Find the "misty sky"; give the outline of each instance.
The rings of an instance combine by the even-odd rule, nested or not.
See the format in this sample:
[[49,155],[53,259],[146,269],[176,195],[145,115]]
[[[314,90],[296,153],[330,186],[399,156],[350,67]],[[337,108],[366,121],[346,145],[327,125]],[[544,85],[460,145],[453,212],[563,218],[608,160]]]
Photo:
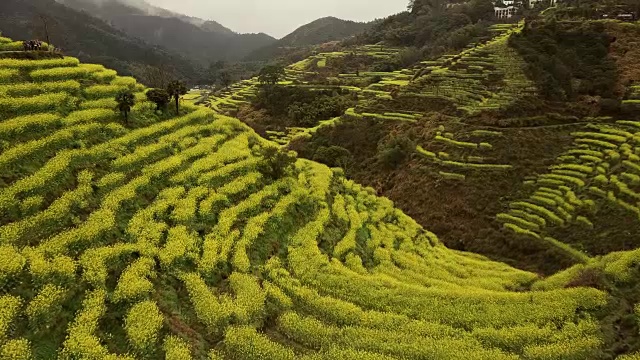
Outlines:
[[147,0],[147,2],[180,13],[201,18],[214,20],[235,31],[243,33],[252,33],[263,32],[280,39],[300,26],[322,17],[333,16],[344,19],[358,21],[368,21],[400,12],[406,9],[409,0]]

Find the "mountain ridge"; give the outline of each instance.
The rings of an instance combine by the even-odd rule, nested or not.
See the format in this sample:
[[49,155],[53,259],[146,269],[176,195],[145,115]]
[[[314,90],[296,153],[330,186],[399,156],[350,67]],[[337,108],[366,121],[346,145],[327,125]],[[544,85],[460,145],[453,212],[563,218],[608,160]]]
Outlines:
[[182,14],[160,7],[150,4],[143,0],[55,0],[65,5],[77,8],[82,8],[85,4],[87,10],[108,6],[118,3],[132,10],[138,10],[145,15],[169,18],[174,17],[182,20],[202,28],[208,31],[227,34],[235,34],[238,33],[213,20],[207,20]]
[[[84,11],[107,22],[116,28],[151,44],[157,45],[181,54],[205,66],[214,61],[221,60],[233,61],[240,59],[256,49],[263,47],[277,40],[265,33],[251,34],[244,34],[236,33],[216,22],[187,16],[150,5],[143,1],[132,4],[123,2],[119,0],[108,0],[97,3],[90,0],[57,0],[74,9]],[[149,8],[145,8],[144,4],[148,4]]]
[[[299,27],[278,41],[289,46],[298,46],[313,45],[324,42],[343,39],[369,27],[374,22],[360,22],[338,18],[333,16],[327,16],[315,20]],[[343,29],[332,29],[335,33],[316,35],[319,37],[313,38],[311,33],[328,28],[342,25]],[[346,28],[351,25],[354,28]]]
[[42,21],[46,21],[52,44],[60,48],[68,55],[77,57],[84,61],[96,62],[115,69],[124,75],[133,75],[146,83],[150,83],[149,73],[160,68],[170,77],[176,77],[191,81],[195,81],[202,76],[202,69],[184,57],[160,47],[151,45],[114,28],[105,22],[82,11],[78,11],[52,0],[5,0],[0,3],[0,23],[8,25],[2,29],[6,36],[27,39],[46,39]]
[[370,28],[374,22],[358,22],[346,20],[331,16],[323,17],[301,26],[281,39],[255,51],[246,56],[244,60],[269,60],[283,53],[283,50],[293,47],[298,48],[322,44],[327,42],[343,40],[360,33]]

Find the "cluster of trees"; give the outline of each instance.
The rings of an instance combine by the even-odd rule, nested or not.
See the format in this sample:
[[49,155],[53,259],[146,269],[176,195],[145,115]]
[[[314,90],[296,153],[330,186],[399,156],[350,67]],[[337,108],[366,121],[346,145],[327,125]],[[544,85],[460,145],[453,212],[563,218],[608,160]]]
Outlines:
[[257,165],[257,170],[261,172],[264,176],[273,180],[277,180],[291,175],[295,173],[295,164],[297,160],[297,154],[294,152],[285,150],[281,148],[273,146],[267,146],[262,148],[254,147],[254,149],[260,149],[254,154],[262,159]]
[[[182,81],[176,80],[169,83],[165,89],[156,88],[147,90],[146,96],[148,100],[156,104],[157,110],[161,111],[165,111],[173,98],[175,100],[176,114],[180,114],[179,105],[180,96],[186,94],[188,90],[185,84]],[[122,114],[124,122],[128,124],[129,116],[131,110],[135,104],[135,96],[132,91],[126,90],[117,94],[115,99],[117,103],[117,110]]]
[[226,68],[226,64],[223,60],[219,60],[210,64],[209,69],[210,79],[212,83],[217,83],[226,88],[230,86],[234,82],[231,73]]
[[565,0],[556,7],[549,15],[559,19],[578,19],[582,18],[593,19],[598,19],[606,15],[611,18],[615,18],[615,15],[632,13],[637,19],[640,14],[640,0],[620,0],[616,1],[602,0]]
[[160,68],[172,78],[184,79],[190,82],[202,78],[203,74],[201,67],[177,53],[171,52],[159,47],[153,46],[127,33],[117,30],[106,22],[95,17],[90,13],[75,10],[54,0],[1,0],[0,5],[0,21],[6,36],[16,39],[41,39],[53,44],[64,51],[65,55],[77,57],[84,62],[99,63],[117,71],[121,75],[133,75],[143,84],[152,85],[147,73]]
[[353,105],[352,97],[347,90],[343,90],[339,87],[323,89],[315,89],[278,84],[284,79],[285,73],[284,66],[277,64],[271,64],[262,68],[258,75],[258,79],[261,85],[256,97],[252,101],[252,113],[260,117],[260,121],[263,125],[268,124],[278,127],[294,126],[299,127],[312,127],[322,120],[327,120],[342,115],[344,111]]
[[373,71],[380,72],[390,72],[410,67],[418,62],[423,59],[422,51],[416,47],[409,47],[402,50],[395,56],[381,63],[377,64],[373,67]]
[[266,85],[272,86],[277,84],[285,75],[285,70],[283,66],[278,64],[274,64],[272,65],[268,65],[263,68],[260,72],[258,76],[259,81],[263,86]]
[[560,100],[572,100],[581,95],[600,96],[606,98],[615,97],[615,89],[618,78],[615,61],[609,57],[609,45],[613,39],[606,33],[605,25],[598,22],[568,23],[561,23],[552,20],[529,22],[525,29],[519,34],[510,37],[509,42],[522,56],[526,62],[529,75],[536,83],[543,96],[549,99]]
[[278,86],[278,82],[284,72],[281,66],[267,66],[261,73],[259,79],[262,84],[262,88],[254,101],[254,105],[258,110],[265,109],[270,116],[286,120],[287,125],[306,127],[315,126],[319,120],[325,120],[339,116],[352,105],[348,91],[343,91],[339,88],[324,90],[314,90],[297,87]]
[[396,135],[394,134],[389,136],[379,143],[377,156],[376,154],[378,162],[388,169],[394,169],[398,167],[408,160],[415,151],[417,145],[410,135],[405,134],[403,135]]
[[450,50],[457,50],[467,45],[472,39],[486,35],[488,27],[495,18],[493,0],[472,0],[468,2],[454,3],[443,0],[412,0],[409,5],[409,11],[388,17],[354,40],[363,43],[376,43],[382,41],[393,45],[419,48],[426,56],[436,56]]
[[[262,61],[249,61],[233,62],[218,60],[210,63],[207,72],[207,76],[203,77],[208,84],[217,85],[222,88],[227,88],[234,83],[241,80],[252,78],[261,71],[266,64]],[[301,60],[311,54],[307,51]],[[287,60],[286,63],[296,62]]]

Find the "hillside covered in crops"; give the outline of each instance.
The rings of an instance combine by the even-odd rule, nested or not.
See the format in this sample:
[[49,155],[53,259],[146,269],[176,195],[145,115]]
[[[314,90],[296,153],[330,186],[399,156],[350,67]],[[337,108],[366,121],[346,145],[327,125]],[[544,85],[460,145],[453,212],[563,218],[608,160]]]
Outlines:
[[482,20],[495,14],[480,1],[425,12],[426,1],[415,0],[414,9],[367,26],[366,32],[343,43],[317,47],[312,56],[283,67],[269,66],[258,76],[225,87],[193,90],[175,103],[152,102],[158,92],[112,70],[49,51],[21,52],[23,42],[0,36],[0,359],[315,360],[511,359],[538,360],[640,359],[640,26],[637,22],[585,19],[587,10],[561,5],[520,22],[498,23]]
[[[450,249],[473,252],[545,278],[511,288],[521,295],[535,296],[552,289],[597,289],[610,295],[605,306],[587,312],[599,323],[600,349],[593,352],[570,352],[587,348],[585,333],[568,343],[538,354],[515,351],[516,359],[615,359],[638,350],[638,317],[632,312],[639,300],[636,250],[640,247],[640,33],[639,23],[597,19],[603,10],[592,3],[580,8],[567,2],[526,21],[489,25],[484,30],[472,29],[465,35],[466,46],[455,45],[444,51],[428,46],[419,50],[410,46],[411,28],[407,26],[407,40],[383,41],[376,44],[345,44],[327,51],[319,48],[314,55],[285,67],[276,83],[259,76],[218,91],[193,91],[194,102],[242,120],[263,136],[307,159],[344,169],[346,176],[387,198]],[[492,325],[509,339],[500,340],[509,348],[522,340],[535,338],[533,331],[516,335],[508,326]],[[389,26],[396,35],[404,14],[386,20],[361,37],[371,40]],[[356,222],[358,240],[368,245],[377,232]],[[470,354],[432,355],[393,355],[399,358],[467,358]],[[475,301],[464,313],[470,317],[491,310]],[[427,302],[436,310],[457,301],[449,297]],[[405,270],[411,269],[392,255],[391,262]],[[429,281],[430,291],[440,286]],[[321,291],[332,293],[328,284]],[[358,254],[365,265],[366,257]],[[312,333],[324,334],[319,328]]]
[[[595,258],[551,238],[549,232],[563,224],[598,223],[592,213],[612,197],[626,210],[632,209],[633,181],[638,162],[634,152],[636,122],[630,121],[594,125],[575,135],[575,149],[565,151],[566,167],[559,162],[547,175],[531,181],[536,194],[517,200],[497,218],[523,243],[550,243],[581,264],[547,278],[475,254],[448,249],[427,226],[421,226],[372,189],[347,180],[342,170],[299,158],[268,141],[237,119],[222,114],[256,86],[249,81],[231,88],[228,95],[209,99],[211,109],[185,104],[179,110],[158,111],[146,98],[144,86],[99,65],[83,64],[69,57],[34,60],[0,59],[0,359],[457,359],[605,359],[640,349],[635,315],[638,251],[617,252]],[[503,132],[485,130],[466,133],[463,127],[435,122],[434,140],[412,148],[435,169],[439,185],[474,180],[464,169],[474,166],[480,174],[511,171],[509,164],[492,158],[476,162],[469,156],[483,156],[482,151],[503,145]],[[345,114],[358,122],[377,121],[418,125],[422,115],[398,111],[364,111],[356,107]],[[493,40],[464,54],[478,58],[492,50],[506,57],[486,57],[493,67],[500,67],[500,60],[518,57],[504,45],[506,34],[517,28],[501,27]],[[515,88],[532,88],[531,83],[517,74],[508,74],[519,80],[490,100],[471,96],[464,105],[472,110],[510,102]],[[406,86],[411,75],[405,71],[381,74],[380,87],[360,90],[382,100],[393,99],[386,86]],[[115,110],[115,95],[123,90],[133,91],[137,100],[126,122]],[[310,66],[330,65],[339,54],[324,54],[289,68],[288,75],[302,77]],[[425,64],[441,77],[456,76],[451,59],[443,57],[442,62]],[[381,59],[397,50],[362,47],[356,53]],[[325,131],[335,126],[325,122],[303,134]],[[0,46],[11,46],[13,40],[2,37]],[[591,179],[588,165],[599,171]],[[559,210],[547,210],[552,200]],[[482,83],[469,75],[467,82]]]
[[298,152],[301,157],[344,169],[347,177],[374,189],[435,234],[450,248],[479,253],[520,268],[549,275],[595,256],[639,248],[640,216],[640,175],[638,141],[640,102],[639,24],[607,20],[556,21],[565,13],[550,8],[543,19],[519,23],[491,25],[487,31],[474,36],[462,50],[423,60],[407,60],[412,66],[402,67],[402,61],[416,57],[415,49],[385,44],[352,46],[342,51],[322,52],[286,67],[280,82],[265,90],[259,78],[246,80],[223,91],[204,93],[196,102],[241,119],[262,135]]

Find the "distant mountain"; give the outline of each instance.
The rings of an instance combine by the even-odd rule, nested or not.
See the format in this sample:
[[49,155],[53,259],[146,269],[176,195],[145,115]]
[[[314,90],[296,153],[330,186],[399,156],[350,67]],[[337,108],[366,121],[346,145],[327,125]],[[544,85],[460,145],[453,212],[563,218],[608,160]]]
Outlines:
[[314,21],[306,25],[300,27],[290,34],[278,41],[278,45],[285,46],[296,47],[320,44],[331,41],[341,40],[354,35],[363,31],[370,27],[371,23],[362,23],[340,19],[333,17],[326,17]]
[[274,43],[257,50],[248,55],[245,60],[267,60],[276,57],[291,48],[297,48],[315,45],[333,41],[342,40],[360,33],[370,28],[373,23],[362,23],[340,19],[333,17],[326,17],[314,21],[300,27],[288,35]]
[[206,21],[196,18],[190,17],[186,17],[186,18],[191,20],[192,21],[205,21],[204,22],[197,24],[198,26],[204,30],[213,32],[231,34],[236,33],[215,21],[211,21],[211,20]]
[[226,34],[235,34],[235,32],[212,20],[206,20],[181,14],[159,7],[153,5],[143,0],[55,0],[61,3],[71,7],[89,12],[94,16],[100,17],[106,20],[115,16],[130,15],[146,15],[167,18],[176,18],[200,27],[204,30],[209,31]]
[[217,60],[239,60],[253,51],[273,43],[277,40],[266,34],[238,34],[216,22],[187,16],[153,6],[141,0],[57,0],[61,3],[75,9],[84,11],[93,16],[99,17],[115,27],[130,35],[179,53],[204,65]]
[[159,47],[151,45],[122,31],[115,29],[104,21],[51,0],[1,0],[0,5],[0,30],[7,36],[17,39],[31,39],[35,38],[46,39],[44,24],[46,23],[52,44],[64,50],[64,54],[77,57],[86,62],[99,63],[117,70],[122,74],[133,75],[146,82],[149,73],[160,68],[167,77],[177,77],[195,82],[202,77],[201,67],[175,53]]

